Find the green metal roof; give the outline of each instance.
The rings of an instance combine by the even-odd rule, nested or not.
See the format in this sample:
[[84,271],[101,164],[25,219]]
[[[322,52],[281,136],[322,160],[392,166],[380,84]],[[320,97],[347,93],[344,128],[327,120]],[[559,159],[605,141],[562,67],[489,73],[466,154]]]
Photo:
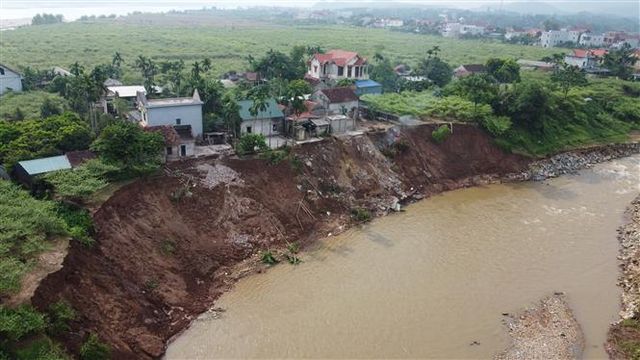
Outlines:
[[259,111],[256,117],[250,113],[250,109],[253,104],[253,100],[244,100],[237,102],[240,108],[239,113],[240,116],[243,121],[256,119],[273,118],[284,117],[283,112],[279,108],[277,102],[273,98],[267,100],[266,105],[267,107],[265,111]]
[[51,157],[31,160],[24,161],[20,161],[18,164],[30,175],[35,175],[59,170],[68,169],[72,168],[70,163],[68,159],[65,155]]

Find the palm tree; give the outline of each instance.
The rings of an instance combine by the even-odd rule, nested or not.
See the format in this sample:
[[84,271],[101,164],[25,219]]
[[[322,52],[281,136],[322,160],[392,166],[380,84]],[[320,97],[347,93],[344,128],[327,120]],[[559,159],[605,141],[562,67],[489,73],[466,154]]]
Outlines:
[[115,53],[112,60],[112,65],[113,65],[119,68],[124,61],[120,53],[119,52],[115,52]]
[[209,58],[205,58],[202,63],[202,69],[206,72],[207,72],[211,69],[212,65],[212,63],[210,59]]
[[[253,102],[249,110],[250,114],[257,120],[257,117],[260,112],[265,112],[268,108],[268,104],[269,90],[266,85],[258,85],[251,89],[248,94],[249,99]],[[272,127],[270,123],[269,132],[269,136],[271,134]],[[269,137],[269,147],[271,147],[271,136]]]

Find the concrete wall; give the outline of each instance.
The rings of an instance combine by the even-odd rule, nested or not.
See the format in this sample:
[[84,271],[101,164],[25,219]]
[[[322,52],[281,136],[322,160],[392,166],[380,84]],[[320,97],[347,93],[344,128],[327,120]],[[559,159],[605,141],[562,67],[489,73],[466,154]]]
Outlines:
[[[187,157],[191,157],[195,155],[195,142],[191,141],[183,143],[171,147],[172,149],[171,154],[167,153],[166,145],[165,147],[165,151],[166,159],[169,161],[179,160],[179,159]],[[181,158],[180,153],[180,145],[186,145],[186,156]]]
[[180,125],[191,125],[193,135],[197,137],[201,137],[203,132],[202,109],[202,105],[184,105],[180,106],[171,106],[152,108],[148,108],[146,114],[143,114],[143,122],[146,122],[145,126],[177,125],[176,119],[181,118]]
[[[283,119],[270,119],[256,119],[246,120],[242,121],[241,128],[241,135],[244,135],[248,133],[247,128],[251,126],[251,134],[262,134],[266,137],[276,135],[280,135],[283,130]],[[273,128],[274,124],[276,129]]]
[[350,102],[338,103],[329,104],[328,109],[329,114],[343,114],[343,105],[346,109],[347,113],[353,109],[358,107],[358,101],[354,101]]
[[4,70],[4,75],[0,75],[0,96],[6,92],[10,89],[16,92],[22,92],[22,84],[20,75],[17,74],[4,67],[0,67]]

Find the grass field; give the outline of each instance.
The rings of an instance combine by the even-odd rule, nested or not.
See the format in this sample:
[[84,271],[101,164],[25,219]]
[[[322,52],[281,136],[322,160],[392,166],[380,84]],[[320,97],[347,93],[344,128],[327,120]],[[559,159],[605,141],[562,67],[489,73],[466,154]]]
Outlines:
[[4,32],[0,38],[0,62],[17,67],[29,66],[40,68],[59,66],[67,67],[75,61],[87,66],[110,61],[115,51],[121,52],[125,60],[125,82],[138,80],[139,76],[130,66],[138,55],[150,56],[156,60],[171,59],[183,59],[188,63],[208,57],[212,59],[213,65],[212,73],[216,75],[232,70],[243,70],[247,65],[247,55],[260,56],[270,49],[288,51],[293,45],[318,45],[324,48],[343,48],[357,51],[369,57],[378,51],[398,62],[404,62],[412,65],[425,56],[426,50],[437,45],[442,49],[442,57],[454,66],[464,63],[484,62],[489,57],[509,57],[535,59],[563,50],[559,49],[550,50],[537,47],[503,44],[495,42],[475,40],[454,40],[435,36],[396,32],[379,29],[339,26],[282,26],[260,23],[252,25],[245,22],[230,25],[229,21],[221,23],[212,18],[211,24],[190,26],[181,22],[163,23],[150,21],[150,24],[112,20],[98,21],[91,23],[73,23],[27,27]]

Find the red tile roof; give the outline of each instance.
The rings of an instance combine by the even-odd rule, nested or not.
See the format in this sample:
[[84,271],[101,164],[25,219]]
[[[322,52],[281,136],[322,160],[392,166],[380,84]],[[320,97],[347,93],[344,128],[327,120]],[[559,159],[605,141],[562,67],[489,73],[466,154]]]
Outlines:
[[173,126],[169,125],[165,125],[161,126],[154,126],[144,127],[145,131],[154,132],[158,132],[162,134],[164,138],[166,145],[178,145],[180,142],[180,136]]
[[81,150],[77,151],[72,151],[65,154],[71,165],[74,168],[80,165],[89,160],[96,158],[96,154],[89,150]]
[[573,56],[576,57],[582,58],[590,56],[601,57],[602,57],[609,52],[605,49],[592,49],[594,50],[586,49],[574,49],[573,52]]
[[336,87],[338,88],[333,88],[321,90],[322,93],[328,98],[331,103],[341,103],[346,102],[357,101],[358,98],[353,89],[349,87]]
[[356,57],[358,58],[355,65],[362,65],[366,63],[366,59],[359,56],[358,53],[344,50],[334,49],[322,54],[318,53],[313,56],[321,63],[319,64],[324,64],[329,62],[333,62],[339,66],[345,66],[347,62],[351,60]]

